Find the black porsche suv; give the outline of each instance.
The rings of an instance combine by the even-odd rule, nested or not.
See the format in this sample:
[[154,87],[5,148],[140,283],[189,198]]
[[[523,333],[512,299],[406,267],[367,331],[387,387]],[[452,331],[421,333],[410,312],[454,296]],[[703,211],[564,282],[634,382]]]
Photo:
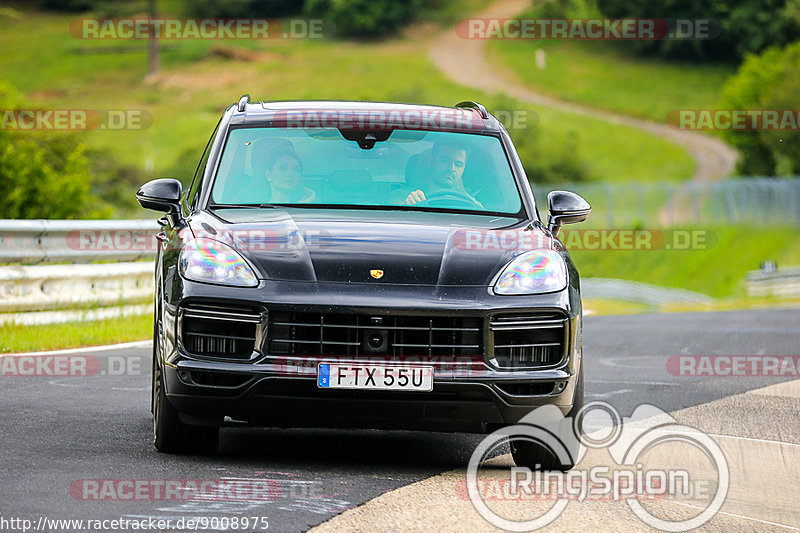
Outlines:
[[[227,109],[210,139],[188,191],[176,179],[160,178],[143,185],[136,196],[143,207],[164,212],[157,260],[152,392],[155,446],[159,451],[180,452],[216,449],[220,427],[230,424],[282,427],[337,427],[486,432],[514,423],[538,405],[555,404],[567,415],[583,405],[580,284],[578,273],[557,235],[561,224],[583,221],[591,211],[588,203],[575,194],[558,190],[548,196],[549,218],[541,221],[525,172],[506,129],[481,105],[470,101],[449,107],[358,102],[253,102],[246,96]],[[515,449],[515,459],[525,463],[524,454]]]

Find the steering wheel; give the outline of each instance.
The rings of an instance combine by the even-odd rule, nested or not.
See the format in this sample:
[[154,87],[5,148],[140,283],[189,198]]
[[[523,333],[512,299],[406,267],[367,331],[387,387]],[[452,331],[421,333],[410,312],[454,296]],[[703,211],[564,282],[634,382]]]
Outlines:
[[468,206],[472,208],[477,207],[483,209],[483,206],[474,198],[466,192],[453,189],[440,189],[432,191],[426,195],[426,200],[422,201],[418,205],[430,206],[435,207],[437,203],[440,207],[444,203],[444,207],[451,207],[451,205],[446,205],[454,203]]

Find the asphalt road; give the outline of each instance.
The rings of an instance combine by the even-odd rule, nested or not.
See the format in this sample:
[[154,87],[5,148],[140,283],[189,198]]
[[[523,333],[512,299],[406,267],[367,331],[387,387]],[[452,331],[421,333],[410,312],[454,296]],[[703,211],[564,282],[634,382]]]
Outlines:
[[[271,531],[302,531],[384,493],[440,473],[465,466],[480,436],[405,432],[225,429],[220,453],[213,456],[174,456],[158,454],[151,445],[151,416],[149,412],[149,347],[139,347],[87,353],[96,357],[102,370],[93,377],[3,376],[0,397],[3,415],[0,419],[0,517],[33,519],[104,519],[156,517],[176,521],[182,517],[266,517]],[[667,359],[677,355],[797,355],[800,351],[800,309],[718,313],[593,317],[585,319],[586,400],[605,400],[625,415],[644,402],[668,412],[703,404],[789,379],[770,377],[690,377],[674,375],[667,370]],[[266,482],[275,490],[246,497],[155,499],[150,495],[123,501],[120,480],[132,480],[151,487],[167,480],[226,481],[233,483]],[[769,404],[735,402],[702,423],[725,428],[732,421],[747,426],[744,433],[765,439],[798,439],[796,412],[769,412]],[[120,363],[131,364],[123,374]]]

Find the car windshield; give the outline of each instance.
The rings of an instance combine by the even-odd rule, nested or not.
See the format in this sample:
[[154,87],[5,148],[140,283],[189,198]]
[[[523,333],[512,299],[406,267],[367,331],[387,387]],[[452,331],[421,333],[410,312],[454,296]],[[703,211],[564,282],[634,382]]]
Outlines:
[[522,207],[520,195],[500,139],[494,136],[447,132],[404,130],[372,132],[319,128],[312,129],[261,127],[241,127],[230,131],[213,187],[211,197],[213,204],[221,206],[269,204],[307,206],[363,206],[407,209],[469,211],[518,215]]

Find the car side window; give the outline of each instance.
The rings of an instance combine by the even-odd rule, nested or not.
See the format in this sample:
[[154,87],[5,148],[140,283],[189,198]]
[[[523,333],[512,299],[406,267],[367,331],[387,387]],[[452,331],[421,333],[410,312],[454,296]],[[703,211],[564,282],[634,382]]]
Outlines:
[[206,146],[194,175],[187,195],[185,204],[188,205],[188,209],[192,210],[196,209],[197,203],[199,196],[200,187],[205,170],[209,157],[211,144],[216,135],[221,120],[215,128]]

